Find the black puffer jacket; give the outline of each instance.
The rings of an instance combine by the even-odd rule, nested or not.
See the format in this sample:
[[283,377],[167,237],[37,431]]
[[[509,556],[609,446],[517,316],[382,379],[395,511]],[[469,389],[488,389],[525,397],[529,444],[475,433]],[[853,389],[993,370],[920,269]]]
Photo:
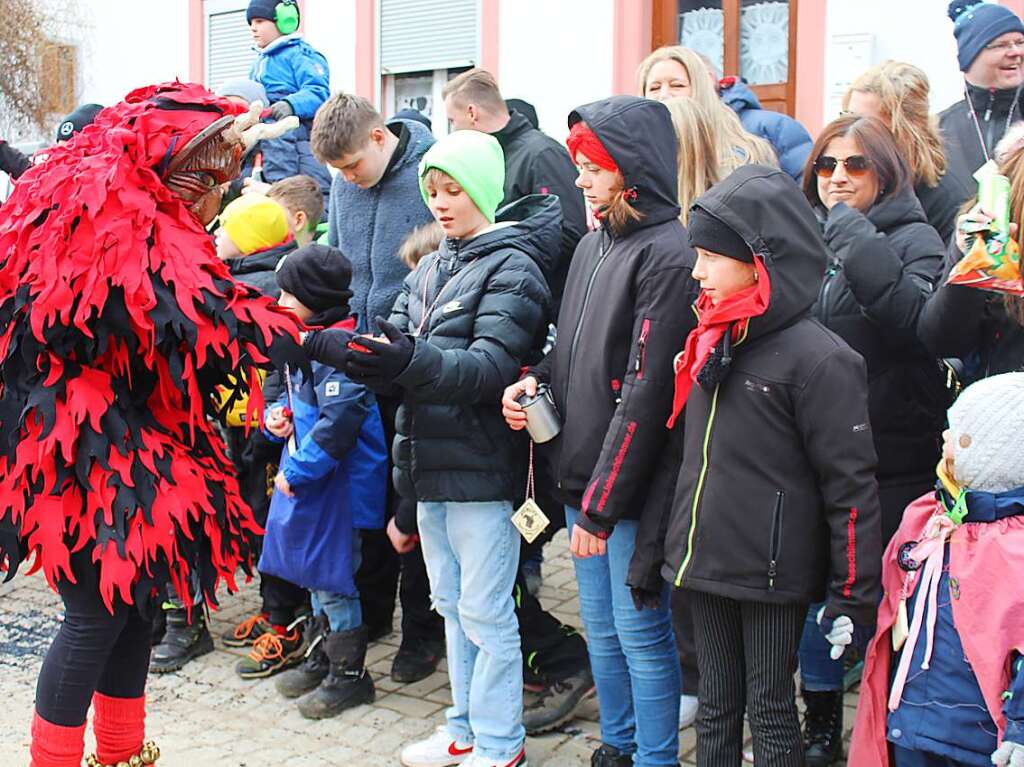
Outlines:
[[1007,300],[1003,295],[961,285],[945,285],[950,269],[963,257],[954,241],[950,244],[945,270],[939,286],[922,309],[918,324],[918,333],[922,341],[932,354],[945,358],[958,358],[962,363],[961,382],[964,386],[988,376],[1024,370],[1024,324],[1013,316],[1013,309],[1008,309]]
[[690,274],[696,260],[678,216],[675,164],[676,141],[668,110],[660,103],[626,95],[583,106],[570,114],[570,125],[584,119],[622,170],[626,187],[636,189],[635,207],[644,218],[616,237],[605,227],[586,236],[576,250],[564,292],[555,347],[533,371],[539,380],[551,383],[563,426],[560,436],[544,447],[558,485],[556,493],[564,503],[583,510],[578,525],[604,537],[620,518],[640,519],[647,500],[649,485],[668,433],[665,427],[673,394],[673,357],[695,321],[691,306],[698,290]]
[[961,201],[975,196],[978,186],[972,175],[986,160],[986,152],[989,158],[1009,125],[1024,118],[1021,100],[1024,95],[1023,89],[986,89],[967,84],[967,97],[940,113],[939,120],[947,163],[947,175],[956,183]]
[[825,249],[813,211],[793,181],[779,170],[753,165],[740,168],[694,203],[729,224],[763,260],[770,276],[771,297],[767,312],[750,320],[746,335],[733,346],[729,374],[711,391],[693,385],[686,406],[685,448],[666,545],[665,577],[681,587],[741,600],[775,603],[810,603],[827,596],[827,615],[849,614],[857,623],[871,624],[877,607],[882,548],[873,445],[868,417],[867,383],[863,359],[838,337],[809,316],[825,269]]
[[234,279],[257,289],[262,294],[276,299],[280,297],[281,291],[276,280],[276,270],[281,260],[298,246],[294,240],[289,240],[287,243],[247,256],[227,260],[230,273]]
[[510,500],[520,496],[525,437],[509,430],[501,414],[500,400],[505,387],[516,380],[543,327],[551,296],[544,275],[550,255],[557,252],[561,220],[558,199],[549,195],[527,197],[497,212],[497,223],[516,222],[487,231],[467,241],[444,240],[439,251],[423,259],[405,282],[392,311],[390,322],[415,336],[422,325],[410,363],[394,381],[402,389],[393,448],[395,487],[403,497],[426,501],[477,501]]
[[928,353],[916,336],[918,317],[941,273],[945,249],[935,230],[927,222],[913,190],[908,188],[879,200],[865,215],[841,202],[830,211],[820,208],[819,216],[824,217],[824,238],[829,249],[829,264],[813,313],[824,325],[835,332],[865,359],[868,374],[870,418],[878,459],[878,479],[922,474],[931,476],[939,456],[946,404],[945,382],[936,359]]
[[927,223],[935,229],[944,245],[948,244],[952,239],[959,210],[966,199],[962,194],[959,182],[948,173],[940,178],[937,186],[931,187],[920,181],[913,189],[924,212]]
[[575,186],[576,171],[565,147],[533,126],[524,115],[512,109],[509,122],[500,130],[493,134],[502,146],[505,162],[504,204],[509,204],[526,196],[536,194],[553,194],[559,199],[562,215],[560,244],[549,258],[552,272],[548,275],[556,311],[564,286],[571,259],[578,243],[587,231],[586,214],[582,192]]

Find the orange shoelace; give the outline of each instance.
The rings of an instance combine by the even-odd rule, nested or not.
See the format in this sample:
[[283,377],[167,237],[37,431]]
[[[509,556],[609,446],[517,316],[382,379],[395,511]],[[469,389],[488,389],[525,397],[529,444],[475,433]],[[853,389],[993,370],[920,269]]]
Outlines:
[[251,659],[258,662],[263,660],[274,659],[278,659],[283,657],[283,649],[282,637],[275,632],[271,631],[260,636],[254,642],[252,651],[249,654]]
[[236,626],[234,630],[234,634],[235,638],[240,640],[250,635],[254,629],[257,623],[266,620],[261,612],[252,616]]

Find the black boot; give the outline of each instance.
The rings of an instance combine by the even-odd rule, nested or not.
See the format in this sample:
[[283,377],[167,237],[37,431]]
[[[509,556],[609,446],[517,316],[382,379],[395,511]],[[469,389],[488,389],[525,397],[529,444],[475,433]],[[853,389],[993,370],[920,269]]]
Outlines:
[[364,666],[367,647],[367,633],[364,626],[353,630],[329,633],[325,641],[325,650],[330,666],[328,674],[316,690],[300,700],[298,706],[300,713],[307,719],[322,719],[334,717],[349,708],[372,702],[376,696],[372,678]]
[[214,647],[213,641],[206,624],[206,620],[202,606],[197,605],[191,609],[191,624],[185,608],[174,605],[165,609],[166,621],[166,630],[162,640],[153,650],[150,663],[150,672],[158,674],[167,673],[179,670],[190,661],[195,658],[213,651]]
[[843,691],[825,691],[815,692],[803,690],[801,692],[806,708],[803,737],[804,741],[806,767],[829,767],[842,758],[843,752],[842,742],[843,728]]
[[326,637],[329,633],[329,623],[326,615],[320,615],[307,621],[306,633],[307,649],[305,661],[299,666],[284,672],[276,679],[275,687],[282,696],[290,699],[297,698],[316,689],[328,674],[330,664],[324,649]]
[[634,763],[633,754],[624,753],[615,748],[605,744],[603,744],[592,753],[591,762],[591,767],[631,767]]
[[440,661],[445,655],[445,646],[443,642],[425,641],[414,641],[403,641],[392,662],[391,677],[393,681],[404,684],[413,683],[426,678],[435,671]]

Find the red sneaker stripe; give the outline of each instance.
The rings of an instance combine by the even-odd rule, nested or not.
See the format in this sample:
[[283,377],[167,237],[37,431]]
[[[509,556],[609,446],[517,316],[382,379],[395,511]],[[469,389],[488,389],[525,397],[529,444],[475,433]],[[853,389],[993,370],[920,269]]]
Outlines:
[[472,745],[467,748],[463,749],[458,748],[454,741],[449,745],[448,752],[451,756],[461,756],[473,752],[473,747]]

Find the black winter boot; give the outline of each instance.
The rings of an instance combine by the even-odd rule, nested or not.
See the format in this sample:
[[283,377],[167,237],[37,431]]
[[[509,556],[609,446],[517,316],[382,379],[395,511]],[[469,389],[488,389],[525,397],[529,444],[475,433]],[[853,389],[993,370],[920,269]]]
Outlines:
[[305,661],[299,666],[284,672],[277,678],[275,685],[278,692],[283,696],[290,699],[297,698],[316,689],[328,674],[330,663],[324,649],[326,637],[329,633],[329,622],[326,615],[320,615],[308,620],[305,632],[307,645]]
[[158,674],[173,672],[181,669],[191,660],[213,651],[214,647],[213,640],[207,627],[203,606],[198,605],[192,608],[190,624],[188,612],[185,608],[172,604],[165,609],[166,621],[166,630],[161,641],[153,650],[150,663],[150,672]]
[[372,678],[364,666],[367,647],[367,632],[365,626],[347,631],[330,633],[325,640],[325,650],[330,666],[328,673],[317,689],[300,700],[298,706],[300,713],[307,719],[324,719],[336,716],[346,709],[372,702],[376,696]]
[[605,744],[603,744],[592,753],[591,762],[591,767],[631,767],[634,763],[633,754],[624,753],[615,748]]
[[843,754],[842,738],[843,732],[843,691],[826,691],[814,692],[802,689],[801,693],[806,707],[803,736],[804,740],[805,759],[807,767],[829,767],[842,758]]

